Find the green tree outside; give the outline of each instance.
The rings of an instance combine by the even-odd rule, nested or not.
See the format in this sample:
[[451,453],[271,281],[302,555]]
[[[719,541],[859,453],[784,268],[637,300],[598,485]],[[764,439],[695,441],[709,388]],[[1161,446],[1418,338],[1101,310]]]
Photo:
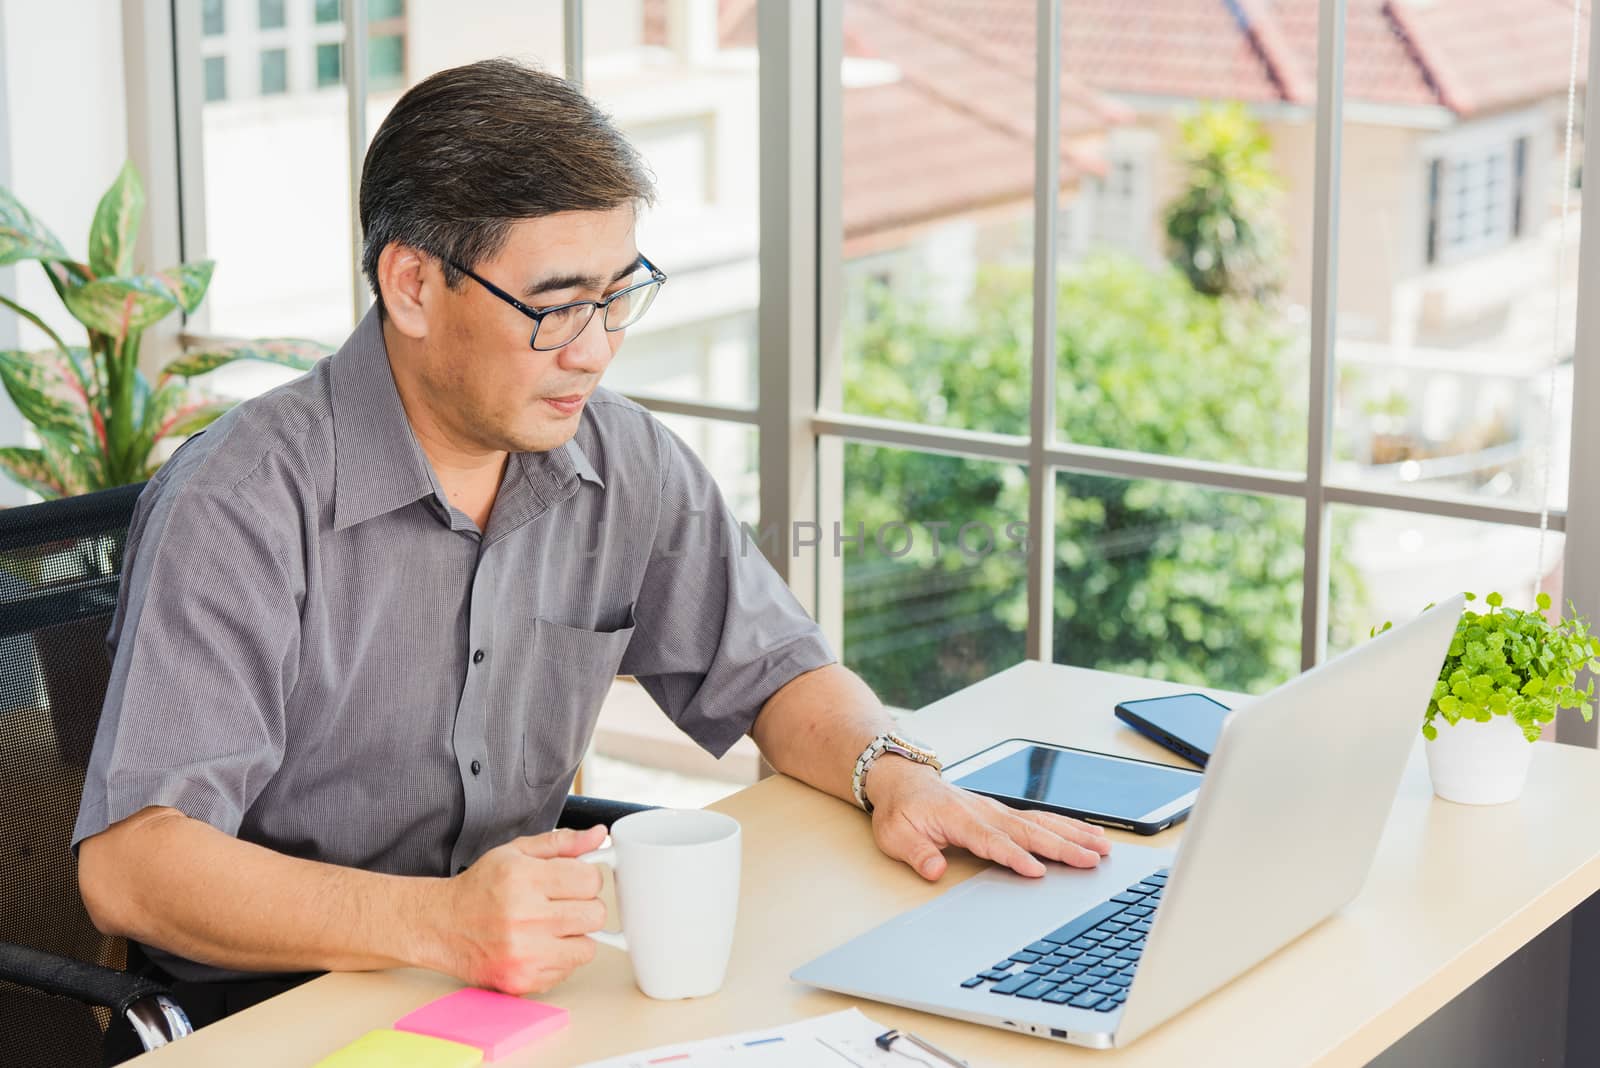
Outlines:
[[[1304,506],[1297,500],[1226,493],[1178,484],[1067,474],[1058,479],[1054,655],[1057,661],[1258,693],[1299,671]],[[1072,443],[1289,470],[1304,469],[1303,346],[1272,301],[1199,291],[1181,266],[1150,268],[1124,257],[1101,253],[1061,271],[1057,313],[1058,433]],[[915,708],[1023,659],[1026,564],[1004,532],[1028,515],[1025,471],[1012,465],[850,444],[845,457],[846,527],[866,529],[864,545],[843,547],[846,586],[845,659],[891,703]],[[969,323],[951,327],[879,286],[868,297],[868,314],[847,326],[846,410],[914,423],[931,418],[972,429],[1018,433],[1017,413],[1028,410],[1032,286],[1027,271],[990,268],[980,275]],[[1339,617],[1362,615],[1360,581],[1334,538],[1333,603]],[[967,522],[986,525],[999,539],[988,554],[958,552],[953,538]],[[897,530],[879,546],[871,532],[896,522],[910,524],[911,547]],[[928,522],[948,522],[936,553]]]

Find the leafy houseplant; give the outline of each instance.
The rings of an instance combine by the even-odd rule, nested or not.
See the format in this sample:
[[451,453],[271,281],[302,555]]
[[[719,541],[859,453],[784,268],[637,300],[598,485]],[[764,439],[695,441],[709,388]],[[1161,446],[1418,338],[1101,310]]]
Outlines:
[[1549,594],[1539,593],[1536,612],[1505,607],[1500,593],[1488,594],[1485,614],[1465,608],[1434,688],[1422,725],[1436,794],[1462,803],[1489,804],[1513,800],[1523,790],[1533,743],[1561,709],[1577,709],[1587,721],[1593,717],[1594,679],[1581,691],[1575,683],[1581,669],[1600,670],[1600,638],[1591,634],[1587,620],[1575,614],[1552,623],[1543,614],[1552,604]]
[[0,447],[0,468],[16,481],[48,498],[83,493],[139,481],[160,466],[154,455],[163,439],[184,437],[199,431],[226,411],[232,402],[197,398],[189,380],[238,359],[256,359],[304,370],[330,350],[314,342],[298,340],[252,340],[217,343],[185,354],[165,365],[152,384],[138,367],[143,332],[178,309],[194,312],[210,284],[214,263],[208,260],[144,274],[134,271],[134,243],[144,206],[144,193],[136,171],[126,164],[99,203],[90,229],[87,262],[74,260],[56,236],[6,189],[0,187],[0,267],[28,259],[39,262],[67,311],[87,329],[88,346],[70,346],[35,313],[1,294],[0,303],[41,330],[54,347],[34,352],[0,349],[0,382],[40,438],[40,448]]

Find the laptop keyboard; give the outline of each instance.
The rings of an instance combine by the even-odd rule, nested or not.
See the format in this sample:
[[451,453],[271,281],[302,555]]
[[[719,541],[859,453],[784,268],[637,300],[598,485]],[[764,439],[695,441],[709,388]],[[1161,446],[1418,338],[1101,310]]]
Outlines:
[[1161,869],[1068,923],[1040,937],[960,985],[970,989],[987,985],[990,993],[1110,1013],[1124,1002],[1167,881],[1169,869]]

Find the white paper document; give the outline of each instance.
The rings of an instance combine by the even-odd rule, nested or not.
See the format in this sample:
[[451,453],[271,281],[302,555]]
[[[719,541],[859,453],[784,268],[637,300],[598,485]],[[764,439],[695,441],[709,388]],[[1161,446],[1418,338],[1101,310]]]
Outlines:
[[897,1047],[905,1053],[880,1051],[873,1039],[889,1029],[854,1008],[769,1029],[662,1047],[586,1064],[580,1068],[913,1068],[915,1064],[937,1065],[937,1059],[900,1043]]

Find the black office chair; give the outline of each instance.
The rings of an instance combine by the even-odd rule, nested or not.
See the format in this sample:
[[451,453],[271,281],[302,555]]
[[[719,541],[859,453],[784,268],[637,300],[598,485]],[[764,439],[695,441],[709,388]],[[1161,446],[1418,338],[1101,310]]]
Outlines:
[[[126,972],[127,944],[95,930],[78,891],[76,861],[68,847],[110,671],[104,638],[116,603],[126,533],[142,484],[0,512],[0,1063],[10,1068],[99,1066],[103,1036],[114,1015],[127,1018],[147,1050],[188,1034],[188,1020],[161,985]],[[578,829],[608,823],[647,806],[573,795],[558,823]]]

